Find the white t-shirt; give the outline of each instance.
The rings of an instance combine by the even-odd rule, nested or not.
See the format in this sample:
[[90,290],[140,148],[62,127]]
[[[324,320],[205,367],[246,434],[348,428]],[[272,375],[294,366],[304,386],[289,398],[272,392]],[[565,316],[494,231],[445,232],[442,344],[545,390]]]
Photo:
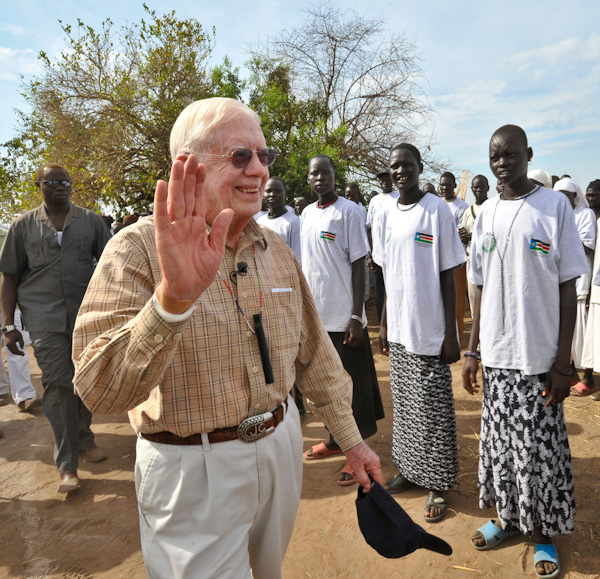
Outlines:
[[[335,203],[323,209],[318,209],[316,202],[307,206],[300,217],[301,227],[302,269],[312,292],[321,318],[328,332],[341,332],[345,331],[351,319],[353,307],[352,274],[352,263],[367,255],[369,248],[360,212],[356,204],[342,197],[338,197]],[[363,327],[366,323],[366,317],[363,310]]]
[[278,233],[286,243],[294,252],[299,263],[301,263],[300,222],[300,218],[287,210],[284,214],[278,217],[271,219],[268,214],[262,216],[257,219],[257,223],[266,227]]
[[466,259],[465,251],[459,237],[452,214],[444,201],[435,195],[426,194],[413,209],[404,210],[396,202],[381,218],[383,257],[383,269],[386,288],[387,335],[389,341],[402,344],[412,354],[436,356],[440,354],[445,335],[445,319],[440,280],[440,272],[459,267]]
[[[480,343],[482,364],[489,367],[522,370],[527,376],[548,372],[557,355],[559,328],[559,284],[578,277],[587,270],[587,262],[575,223],[573,210],[565,195],[545,188],[540,188],[529,196],[518,200],[505,200],[499,195],[483,204],[473,230],[468,278],[471,283],[483,286],[480,323]],[[501,261],[499,255],[503,257],[504,281],[501,275]]]
[[[574,211],[574,216],[580,240],[584,246],[593,250],[596,242],[596,219],[594,211],[591,209],[577,206]],[[577,298],[589,295],[590,290],[593,261],[593,252],[586,255],[588,263],[588,268],[587,272],[579,277],[576,282]]]
[[399,191],[392,190],[390,193],[380,193],[372,198],[369,203],[367,214],[367,228],[371,228],[372,250],[372,257],[374,262],[379,265],[382,265],[382,260],[380,243],[381,235],[379,223],[381,216],[399,197]]
[[465,212],[469,207],[467,203],[460,198],[456,197],[453,201],[448,201],[444,200],[447,204],[454,218],[456,227],[458,229],[462,227],[463,216]]
[[[472,233],[474,225],[476,218],[479,213],[481,205],[473,204],[464,212],[463,216],[461,226],[464,229],[470,234]],[[470,241],[466,244],[467,256],[470,252]]]

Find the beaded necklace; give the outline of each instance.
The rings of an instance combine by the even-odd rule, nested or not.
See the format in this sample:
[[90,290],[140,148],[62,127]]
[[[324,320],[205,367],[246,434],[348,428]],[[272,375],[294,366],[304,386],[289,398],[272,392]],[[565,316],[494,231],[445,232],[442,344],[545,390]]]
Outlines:
[[323,209],[333,204],[337,201],[338,197],[338,195],[336,194],[333,200],[323,205],[318,200],[316,204],[317,208],[322,209]]
[[491,227],[491,233],[486,233],[484,237],[482,245],[484,251],[490,253],[496,249],[500,261],[501,295],[501,310],[502,328],[501,332],[504,336],[506,332],[505,307],[505,285],[504,270],[505,258],[509,243],[510,237],[514,223],[527,198],[538,190],[541,187],[538,185],[531,191],[520,197],[509,200],[514,201],[522,200],[510,224],[502,253],[497,246],[496,239],[494,232],[494,227],[496,212],[498,206],[501,200],[505,200],[502,193],[494,208]]

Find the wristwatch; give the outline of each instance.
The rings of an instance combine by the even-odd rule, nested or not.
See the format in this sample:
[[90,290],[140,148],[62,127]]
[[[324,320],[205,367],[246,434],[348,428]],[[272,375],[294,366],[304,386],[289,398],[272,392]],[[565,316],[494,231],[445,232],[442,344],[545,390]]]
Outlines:
[[2,326],[0,329],[3,334],[7,334],[12,331],[17,329],[15,325],[5,325],[7,326]]

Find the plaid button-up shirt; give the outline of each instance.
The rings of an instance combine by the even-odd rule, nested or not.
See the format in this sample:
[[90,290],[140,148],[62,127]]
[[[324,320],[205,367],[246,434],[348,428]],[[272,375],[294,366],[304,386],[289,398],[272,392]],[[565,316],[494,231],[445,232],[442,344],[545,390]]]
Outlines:
[[[263,295],[262,317],[275,378],[274,384],[266,384],[257,339],[248,327],[223,281],[217,278],[197,301],[195,312],[183,322],[169,323],[156,311],[152,297],[161,277],[154,235],[153,218],[147,218],[122,231],[109,242],[91,281],[78,316],[73,339],[73,356],[76,362],[75,388],[92,412],[116,413],[128,410],[134,431],[145,433],[168,431],[183,436],[237,425],[248,417],[269,411],[284,400],[294,383],[314,402],[327,426],[344,451],[361,441],[351,410],[352,385],[324,328],[301,270],[292,252],[275,232],[262,228],[252,220],[245,229],[236,250],[228,246],[220,269],[249,320],[260,310],[259,277]],[[248,263],[248,274],[236,276],[237,286],[228,280],[230,272],[236,271],[240,262]]]

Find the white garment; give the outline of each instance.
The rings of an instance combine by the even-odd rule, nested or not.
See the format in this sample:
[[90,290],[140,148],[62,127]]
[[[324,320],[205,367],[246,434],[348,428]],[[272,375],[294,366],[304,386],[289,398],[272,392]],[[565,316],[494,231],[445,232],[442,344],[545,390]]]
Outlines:
[[291,537],[301,493],[303,441],[298,411],[292,399],[288,397],[288,414],[271,435],[252,443],[237,440],[210,444],[206,436],[206,445],[178,446],[151,442],[139,437],[137,441],[135,475],[143,557],[149,579],[213,578],[218,579],[277,579],[281,577],[281,565]]
[[381,217],[383,256],[383,270],[386,287],[387,337],[388,341],[401,344],[412,354],[436,356],[440,354],[445,335],[445,319],[439,273],[458,267],[465,262],[466,256],[456,228],[453,216],[445,202],[437,196],[426,194],[413,209],[401,210],[401,205],[396,204]]
[[[316,203],[307,206],[301,216],[302,269],[314,297],[319,314],[328,332],[341,332],[345,331],[351,319],[353,308],[352,273],[352,263],[367,255],[369,248],[360,212],[355,203],[339,196],[334,203],[323,209],[318,208]],[[366,326],[366,316],[363,310],[363,326]]]
[[[365,260],[365,287],[364,300],[365,302],[369,299],[370,295],[370,276],[371,272]],[[361,214],[361,218],[364,225],[365,231],[365,235],[368,241],[367,230],[367,211],[362,203],[358,203],[357,206]]]
[[[540,188],[524,199],[504,200],[500,195],[489,200],[483,205],[474,226],[468,275],[469,281],[482,286],[480,341],[482,364],[489,367],[522,370],[527,376],[547,372],[555,359],[558,346],[559,320],[559,284],[574,279],[586,271],[587,261],[576,228],[573,209],[565,196],[544,188]],[[504,279],[501,278],[500,256],[504,257]]]
[[[583,368],[593,368],[594,372],[600,372],[600,284],[600,274],[599,270],[600,266],[600,236],[597,236],[595,250],[593,258],[593,267],[594,277],[590,292],[590,302],[586,326],[586,331],[581,363]],[[597,230],[599,226],[597,221]]]
[[[596,243],[596,232],[597,228],[595,214],[592,209],[577,206],[574,211],[574,216],[580,240],[584,246],[593,250]],[[586,255],[588,263],[588,268],[587,272],[579,277],[576,282],[577,294],[578,297],[587,296],[590,290],[593,261],[593,252]]]
[[571,357],[576,369],[582,369],[586,367],[583,364],[583,351],[587,327],[587,317],[586,298],[585,296],[577,300],[577,313],[571,349]]
[[261,210],[255,214],[254,215],[253,217],[255,221],[258,221],[259,218],[269,213],[268,212],[267,210]]
[[275,218],[270,218],[268,213],[258,218],[257,223],[270,229],[278,233],[289,247],[293,250],[299,263],[301,263],[300,220],[301,219],[292,212],[287,211],[282,215]]
[[361,218],[363,223],[365,227],[365,230],[367,227],[367,220],[368,218],[366,209],[362,203],[358,203],[357,206],[361,214]]
[[[13,400],[17,406],[20,402],[37,397],[36,391],[31,382],[29,363],[29,354],[27,348],[31,343],[29,332],[23,330],[21,318],[21,312],[17,308],[14,315],[14,324],[21,332],[24,342],[23,356],[14,354],[5,346],[5,350],[8,369],[8,376],[0,357],[0,396],[9,393],[9,385]],[[2,336],[0,344],[4,342]]]
[[456,228],[458,229],[462,226],[463,216],[465,212],[469,207],[467,203],[461,199],[457,197],[450,201],[444,200],[448,206],[454,218]]
[[393,206],[399,197],[399,191],[392,190],[390,193],[380,193],[372,198],[369,203],[367,214],[367,228],[371,229],[372,247],[372,257],[374,262],[381,266],[382,260],[380,241],[381,237],[379,221],[382,215],[387,211],[388,207]]

